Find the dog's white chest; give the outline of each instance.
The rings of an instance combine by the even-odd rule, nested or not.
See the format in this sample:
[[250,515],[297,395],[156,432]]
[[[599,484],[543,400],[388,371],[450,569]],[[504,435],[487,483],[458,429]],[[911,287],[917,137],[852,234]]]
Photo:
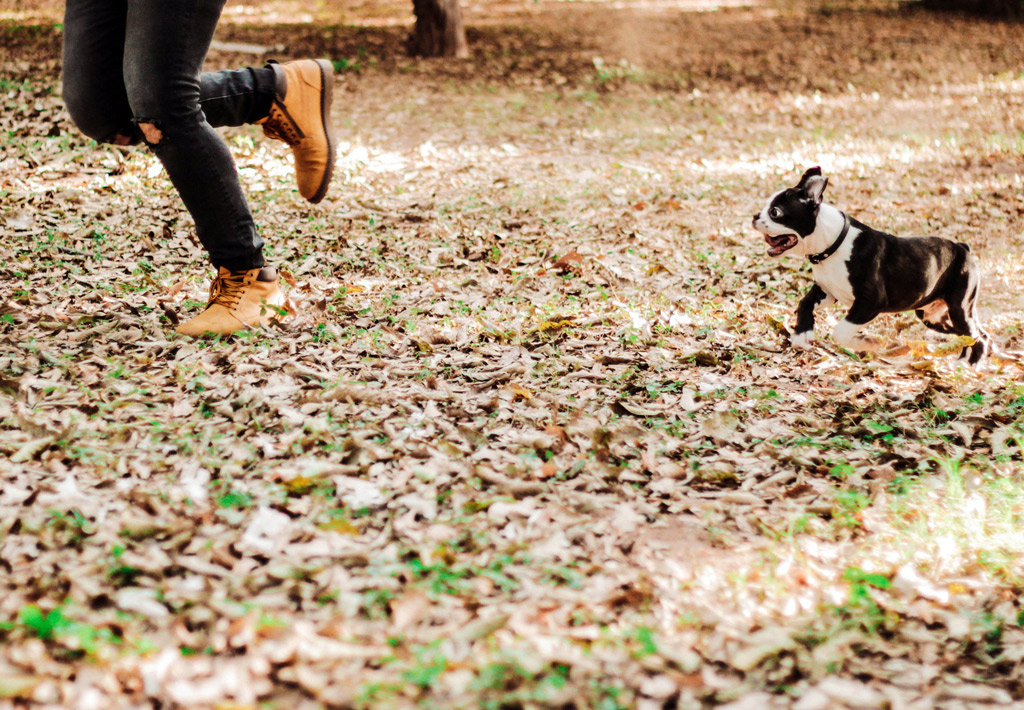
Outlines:
[[848,238],[843,241],[838,250],[822,263],[812,266],[812,272],[814,280],[826,293],[845,306],[852,306],[854,299],[853,291],[846,262],[849,258],[855,241],[858,235],[857,231],[851,230]]

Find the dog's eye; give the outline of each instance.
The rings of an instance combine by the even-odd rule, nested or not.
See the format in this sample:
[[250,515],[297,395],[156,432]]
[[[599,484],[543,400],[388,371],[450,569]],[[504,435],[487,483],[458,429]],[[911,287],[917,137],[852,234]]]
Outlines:
[[782,211],[779,207],[775,206],[769,210],[769,214],[770,218],[774,219],[778,219],[783,215]]

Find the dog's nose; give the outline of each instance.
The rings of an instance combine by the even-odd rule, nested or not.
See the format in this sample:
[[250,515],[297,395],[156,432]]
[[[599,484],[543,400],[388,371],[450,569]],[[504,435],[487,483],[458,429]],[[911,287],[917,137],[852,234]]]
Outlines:
[[753,220],[756,221],[759,217],[760,213],[758,212],[753,215]]

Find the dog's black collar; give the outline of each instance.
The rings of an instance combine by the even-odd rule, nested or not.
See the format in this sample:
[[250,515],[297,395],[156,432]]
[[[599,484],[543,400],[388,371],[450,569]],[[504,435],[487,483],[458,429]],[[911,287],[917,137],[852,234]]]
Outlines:
[[843,212],[844,221],[844,225],[838,237],[826,250],[809,256],[808,258],[811,263],[815,265],[819,264],[834,254],[845,239],[850,229],[850,221],[847,215]]

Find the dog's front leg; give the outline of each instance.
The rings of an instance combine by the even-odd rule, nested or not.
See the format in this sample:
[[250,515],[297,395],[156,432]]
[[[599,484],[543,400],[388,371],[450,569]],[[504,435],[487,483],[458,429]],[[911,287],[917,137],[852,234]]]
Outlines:
[[801,349],[809,348],[814,338],[814,310],[823,305],[829,305],[835,301],[834,297],[826,293],[816,282],[801,301],[797,311],[797,321],[795,331],[791,338],[791,342],[794,347]]

